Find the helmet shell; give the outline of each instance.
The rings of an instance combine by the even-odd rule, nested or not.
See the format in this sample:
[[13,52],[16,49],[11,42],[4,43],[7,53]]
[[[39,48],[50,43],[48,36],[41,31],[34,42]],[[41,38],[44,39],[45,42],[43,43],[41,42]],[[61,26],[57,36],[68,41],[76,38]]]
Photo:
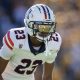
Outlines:
[[[33,36],[33,29],[32,28],[29,28],[29,26],[32,27],[32,25],[29,25],[30,22],[36,22],[36,21],[39,21],[39,22],[54,22],[55,23],[55,16],[52,10],[47,5],[44,4],[36,4],[32,6],[27,11],[25,15],[25,19],[24,19],[25,27],[27,28],[27,31],[29,35]],[[40,36],[38,37],[39,38]],[[37,37],[37,36],[36,37]],[[41,38],[40,38],[41,39]]]

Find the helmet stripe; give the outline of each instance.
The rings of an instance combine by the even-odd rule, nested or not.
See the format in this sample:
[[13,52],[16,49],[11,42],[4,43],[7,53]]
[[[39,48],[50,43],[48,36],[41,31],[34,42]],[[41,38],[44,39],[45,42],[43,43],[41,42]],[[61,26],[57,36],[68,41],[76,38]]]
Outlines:
[[47,14],[45,9],[44,6],[41,5],[42,8],[44,12],[45,19],[47,19]]
[[51,19],[50,13],[48,7],[46,7],[49,19]]
[[41,10],[39,6],[36,6],[40,12],[41,14]]

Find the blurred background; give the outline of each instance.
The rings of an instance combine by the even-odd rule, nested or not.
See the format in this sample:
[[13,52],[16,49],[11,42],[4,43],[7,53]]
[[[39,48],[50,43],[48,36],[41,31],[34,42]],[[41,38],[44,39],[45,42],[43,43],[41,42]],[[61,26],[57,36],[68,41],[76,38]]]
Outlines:
[[57,28],[57,32],[59,32],[62,38],[62,43],[61,48],[56,59],[55,63],[54,74],[53,76],[54,80],[80,80],[80,0],[0,0],[0,48],[2,45],[2,39],[5,34],[9,29],[13,28],[22,27],[24,26],[24,21],[23,23],[25,13],[29,7],[33,5],[33,4],[40,3],[44,3],[51,7],[53,9],[54,13],[56,16]]

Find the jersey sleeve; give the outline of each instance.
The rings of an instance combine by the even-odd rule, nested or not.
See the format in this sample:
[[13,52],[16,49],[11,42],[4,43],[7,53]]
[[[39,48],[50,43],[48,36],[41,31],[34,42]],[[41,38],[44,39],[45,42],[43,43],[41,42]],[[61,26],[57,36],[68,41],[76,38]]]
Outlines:
[[9,60],[13,54],[13,51],[14,43],[11,37],[11,32],[9,30],[3,38],[3,45],[1,49],[0,50],[0,57],[2,57],[4,59]]
[[[61,35],[60,37],[59,33],[56,33],[57,35],[58,40],[56,40],[50,41],[47,49],[47,56],[48,56],[46,60],[47,63],[51,63],[54,62],[58,52],[59,51],[61,46],[62,40]],[[54,35],[54,37],[55,37],[55,36]]]

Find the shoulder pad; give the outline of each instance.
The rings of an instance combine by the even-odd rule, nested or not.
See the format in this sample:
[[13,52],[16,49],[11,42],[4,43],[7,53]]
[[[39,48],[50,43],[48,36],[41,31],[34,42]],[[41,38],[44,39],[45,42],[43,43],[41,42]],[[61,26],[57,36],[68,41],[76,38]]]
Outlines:
[[51,49],[55,48],[53,49],[58,49],[59,51],[62,41],[62,39],[59,33],[55,32],[57,33],[53,33],[50,37],[49,35],[48,41],[49,47]]
[[3,43],[7,45],[8,48],[12,50],[14,46],[18,44],[19,41],[25,39],[26,38],[25,33],[25,28],[23,26],[22,28],[18,28],[10,29],[3,38]]

